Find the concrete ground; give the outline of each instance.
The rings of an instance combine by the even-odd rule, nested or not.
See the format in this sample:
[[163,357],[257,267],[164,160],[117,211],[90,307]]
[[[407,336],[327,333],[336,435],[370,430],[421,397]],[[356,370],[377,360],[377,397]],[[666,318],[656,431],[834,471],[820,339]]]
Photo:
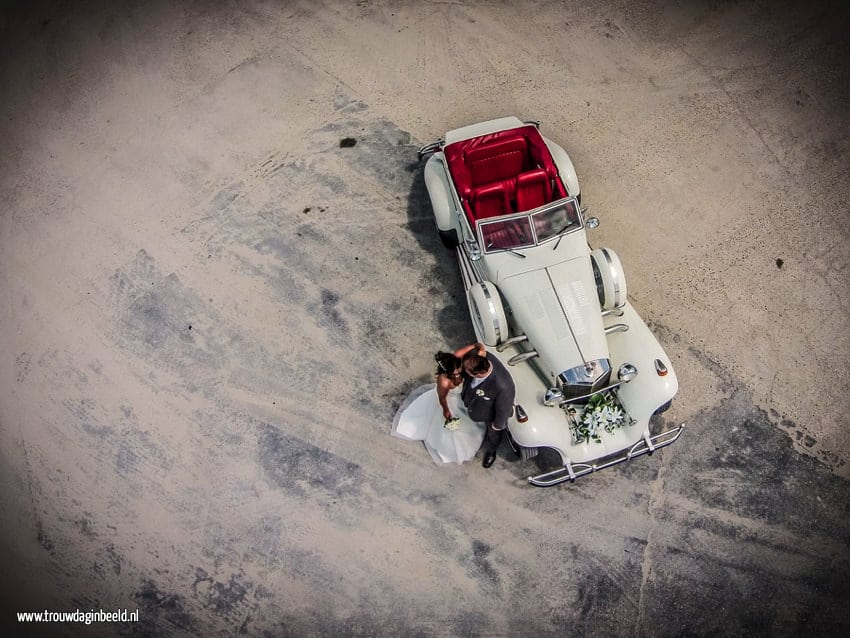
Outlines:
[[[850,441],[848,431],[850,152],[850,12],[842,2],[333,2],[3,3],[0,36],[0,482],[3,619],[17,635],[49,635],[44,626],[18,625],[13,610],[140,609],[139,623],[50,626],[54,635],[212,636],[427,635],[541,636],[846,635],[850,632]],[[569,150],[581,180],[584,204],[603,222],[590,241],[616,249],[626,268],[631,299],[672,356],[682,387],[666,421],[689,425],[681,440],[658,454],[550,490],[529,487],[524,478],[553,459],[518,462],[504,449],[495,465],[436,466],[422,446],[389,436],[393,413],[410,390],[430,379],[434,351],[460,346],[472,338],[457,265],[438,243],[415,149],[463,124],[510,114],[543,121],[543,132]]]

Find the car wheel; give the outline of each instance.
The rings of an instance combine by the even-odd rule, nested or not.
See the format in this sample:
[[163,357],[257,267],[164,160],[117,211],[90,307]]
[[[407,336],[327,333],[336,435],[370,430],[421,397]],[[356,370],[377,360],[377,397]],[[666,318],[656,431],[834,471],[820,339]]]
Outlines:
[[523,460],[527,460],[536,456],[539,452],[539,448],[531,448],[522,446],[516,443],[516,442],[508,429],[507,434],[507,441],[513,452],[517,457]]
[[528,460],[535,457],[539,452],[539,448],[531,448],[520,446],[520,458],[523,460]]
[[653,415],[657,415],[661,414],[665,412],[671,407],[672,403],[672,399],[671,399],[656,409]]
[[455,249],[460,243],[456,229],[445,231],[438,229],[438,233],[440,240],[444,247],[451,250]]

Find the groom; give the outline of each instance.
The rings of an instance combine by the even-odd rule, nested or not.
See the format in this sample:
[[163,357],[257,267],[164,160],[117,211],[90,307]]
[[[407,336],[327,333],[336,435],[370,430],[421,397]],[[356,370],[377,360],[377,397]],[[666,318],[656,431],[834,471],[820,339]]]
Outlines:
[[513,410],[515,395],[515,386],[511,375],[500,361],[494,357],[490,357],[482,350],[473,349],[463,357],[464,382],[461,397],[471,419],[486,424],[487,430],[484,446],[485,452],[482,465],[488,469],[495,461],[496,453]]

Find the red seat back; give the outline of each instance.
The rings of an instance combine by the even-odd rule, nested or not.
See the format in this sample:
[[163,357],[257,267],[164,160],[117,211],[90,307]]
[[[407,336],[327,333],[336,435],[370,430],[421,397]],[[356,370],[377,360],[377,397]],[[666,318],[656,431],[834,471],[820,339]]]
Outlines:
[[527,156],[527,141],[523,138],[515,138],[499,141],[476,147],[466,153],[466,161],[473,187],[494,182],[513,178],[522,171]]
[[546,170],[542,169],[535,170],[522,173],[517,177],[516,192],[516,199],[518,212],[531,210],[549,202],[552,196],[551,182]]
[[503,184],[497,183],[486,186],[480,187],[473,192],[472,202],[474,215],[476,219],[498,216],[511,213],[510,204],[508,194]]

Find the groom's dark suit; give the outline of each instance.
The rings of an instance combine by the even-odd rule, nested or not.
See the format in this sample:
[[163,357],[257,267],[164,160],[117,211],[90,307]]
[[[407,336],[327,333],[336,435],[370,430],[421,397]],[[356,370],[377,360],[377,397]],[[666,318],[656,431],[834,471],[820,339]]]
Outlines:
[[[515,396],[515,386],[511,375],[500,361],[493,356],[488,355],[487,359],[492,366],[492,370],[488,377],[475,387],[471,386],[476,377],[465,375],[461,397],[472,420],[483,422],[488,426],[487,447],[494,452],[501,438],[502,431],[507,427],[508,418],[512,415]],[[491,434],[491,430],[497,431]]]

